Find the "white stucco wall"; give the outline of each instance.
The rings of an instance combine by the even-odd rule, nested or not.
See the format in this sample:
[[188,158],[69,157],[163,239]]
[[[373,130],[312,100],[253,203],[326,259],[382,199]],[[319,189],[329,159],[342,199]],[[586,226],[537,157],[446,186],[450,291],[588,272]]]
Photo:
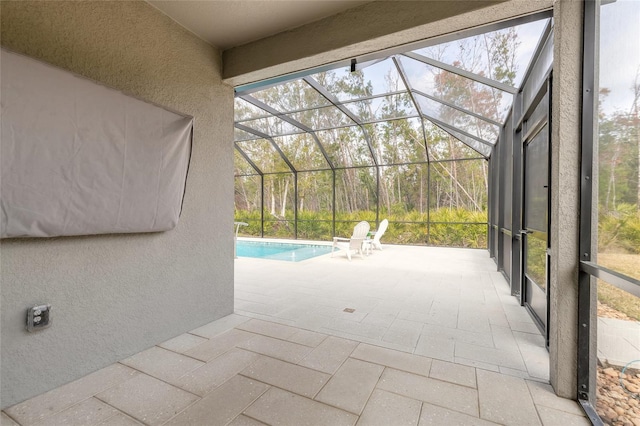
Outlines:
[[[1,244],[1,408],[6,407],[65,383],[150,346],[233,312],[233,145],[233,90],[221,82],[221,54],[142,1],[112,2],[16,2],[2,1],[1,6],[1,44],[9,49],[40,59],[122,91],[194,117],[193,149],[181,219],[176,229],[164,233],[40,239],[3,240]],[[26,307],[42,303],[52,303],[53,326],[33,334],[25,331]]]
[[225,81],[236,86],[348,59],[415,42],[448,35],[471,28],[490,24],[552,8],[554,0],[467,0],[445,1],[431,0],[409,1],[386,1],[382,0],[366,4],[300,27],[243,45],[228,49],[223,52],[223,77]]
[[577,398],[577,362],[579,239],[580,189],[582,71],[582,33],[583,29],[582,12],[582,2],[567,0],[557,0],[554,7],[554,56],[551,129],[551,194],[550,241],[551,259],[548,267],[550,271],[550,300],[549,304],[550,320],[549,346],[550,362],[550,381],[559,396],[572,399]]

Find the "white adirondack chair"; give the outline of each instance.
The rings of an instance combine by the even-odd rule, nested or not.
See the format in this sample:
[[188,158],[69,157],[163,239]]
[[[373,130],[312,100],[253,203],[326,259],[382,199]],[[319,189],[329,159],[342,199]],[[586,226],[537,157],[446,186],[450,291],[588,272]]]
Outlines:
[[336,248],[346,251],[347,258],[351,261],[351,252],[354,251],[360,254],[364,259],[363,244],[371,227],[367,221],[360,221],[354,228],[353,235],[349,238],[333,237],[332,256]]
[[380,241],[381,238],[384,234],[387,229],[389,223],[387,219],[384,219],[380,224],[378,229],[375,233],[373,238],[370,243],[372,248],[377,248],[378,250],[382,250],[382,247]]

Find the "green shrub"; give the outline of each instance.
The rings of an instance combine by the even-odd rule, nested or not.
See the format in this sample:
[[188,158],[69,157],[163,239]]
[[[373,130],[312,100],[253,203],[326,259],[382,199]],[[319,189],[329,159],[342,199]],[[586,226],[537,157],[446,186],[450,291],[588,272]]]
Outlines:
[[636,205],[624,204],[619,204],[615,210],[611,211],[606,211],[600,210],[600,215],[598,225],[598,244],[600,252],[615,251],[634,254],[640,254],[640,213]]
[[[382,242],[395,244],[426,245],[478,248],[487,248],[487,212],[470,211],[463,209],[444,209],[432,210],[428,216],[426,212],[410,211],[406,212],[396,208],[394,214],[387,216],[380,212],[380,220],[387,218],[390,222]],[[304,211],[298,213],[297,233],[299,239],[329,241],[333,235],[333,213],[329,211],[318,212]],[[355,224],[362,220],[366,220],[375,228],[376,211],[362,211],[353,213],[336,212],[335,235],[347,237],[351,235]],[[294,238],[294,221],[287,214],[287,220],[280,220],[265,214],[264,237]],[[249,223],[249,227],[240,227],[239,236],[260,236],[260,211],[236,211],[235,220]],[[432,225],[427,226],[428,217]]]

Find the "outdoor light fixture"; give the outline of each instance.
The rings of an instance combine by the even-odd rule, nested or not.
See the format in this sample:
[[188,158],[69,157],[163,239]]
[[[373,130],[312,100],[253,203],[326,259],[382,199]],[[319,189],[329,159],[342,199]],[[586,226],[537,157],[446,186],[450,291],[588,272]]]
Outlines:
[[357,61],[354,57],[351,61],[350,70],[352,73],[356,71],[356,67]]

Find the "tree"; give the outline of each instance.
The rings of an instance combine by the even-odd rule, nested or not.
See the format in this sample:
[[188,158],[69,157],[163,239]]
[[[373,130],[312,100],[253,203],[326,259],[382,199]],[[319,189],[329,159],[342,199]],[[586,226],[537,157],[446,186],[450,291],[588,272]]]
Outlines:
[[[338,108],[325,108],[329,102],[302,80],[279,85],[254,94],[260,100],[314,130],[332,164],[336,167],[335,171],[315,172],[326,162],[313,137],[302,133],[288,134],[297,131],[290,124],[276,117],[249,121],[247,125],[274,136],[275,142],[297,170],[297,200],[293,200],[293,175],[286,170],[272,149],[258,142],[246,148],[247,154],[277,174],[265,175],[264,198],[268,211],[281,218],[288,217],[296,206],[299,215],[309,218],[313,214],[335,207],[339,220],[359,220],[372,217],[378,207],[381,214],[400,221],[410,216],[414,222],[425,222],[428,209],[447,209],[451,211],[487,213],[487,162],[476,152],[428,121],[409,116],[416,113],[412,100],[405,88],[392,60],[388,59],[367,69],[354,72],[330,71],[313,75],[314,79],[337,97],[359,120],[373,124],[356,125]],[[458,43],[454,65],[512,85],[515,78],[515,51],[519,44],[516,32],[508,30]],[[455,74],[440,70],[433,75],[436,91],[430,95],[493,119],[501,121],[504,93]],[[497,126],[436,102],[438,119],[488,141],[494,141],[498,134]],[[241,103],[236,115],[246,118],[255,117],[258,111]],[[245,182],[238,185],[237,197],[251,199],[251,190]],[[458,217],[449,216],[449,221],[466,221],[465,213]],[[249,206],[248,202],[237,202],[235,207]],[[377,97],[371,95],[381,93],[397,92]],[[335,206],[332,205],[335,177]],[[427,160],[438,162],[427,166]],[[374,168],[374,159],[381,167]],[[382,79],[380,69],[386,70]]]
[[640,176],[640,121],[639,111],[640,82],[638,71],[631,90],[633,94],[631,105],[627,111],[614,111],[607,114],[603,107],[610,92],[607,88],[601,89],[599,100],[599,192],[600,210],[604,213],[616,211],[620,203],[634,205],[636,210],[639,208],[640,192],[639,186]]

